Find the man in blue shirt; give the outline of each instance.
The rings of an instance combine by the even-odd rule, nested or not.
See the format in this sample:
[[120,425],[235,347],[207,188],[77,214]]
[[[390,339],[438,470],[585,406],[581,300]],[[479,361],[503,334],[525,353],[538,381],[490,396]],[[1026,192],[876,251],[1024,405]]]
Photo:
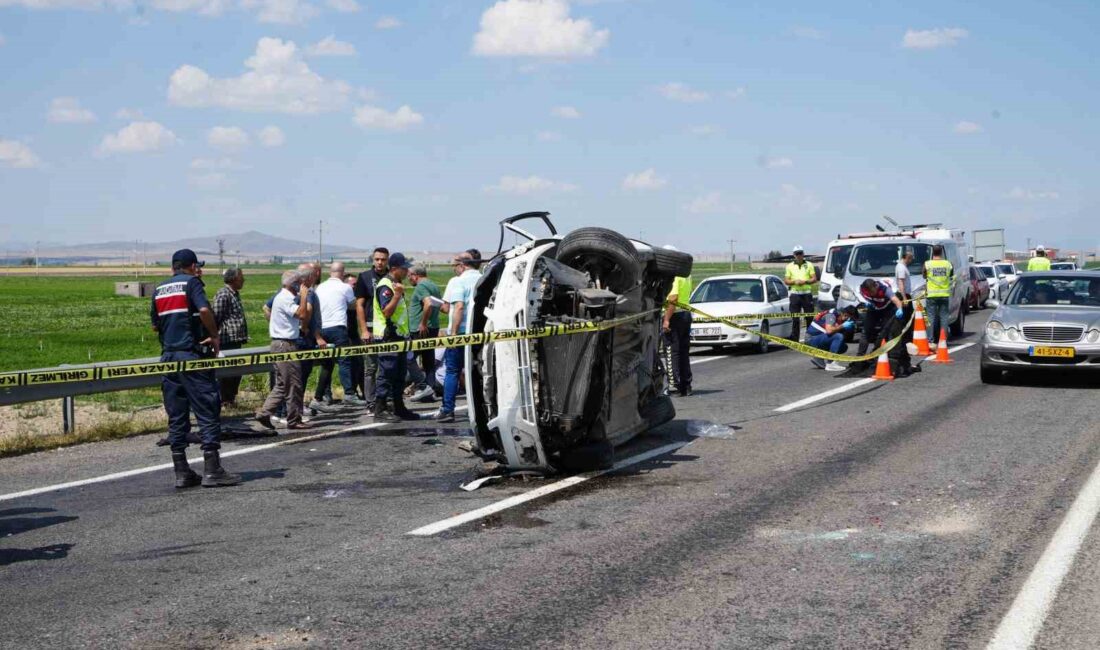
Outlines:
[[[845,334],[854,331],[855,322],[858,312],[855,306],[848,306],[843,309],[832,308],[819,313],[812,321],[807,329],[808,337],[807,344],[818,349],[826,350],[834,354],[844,354],[847,349]],[[813,356],[810,361],[817,367],[832,372],[844,371],[845,367],[834,361],[827,363],[822,359]]]
[[[481,276],[479,269],[482,262],[480,252],[476,249],[469,249],[454,258],[453,267],[456,276],[449,281],[443,296],[444,305],[440,309],[449,315],[449,335],[466,334],[466,322],[469,310],[473,305],[474,289]],[[442,405],[435,419],[441,422],[455,422],[455,405],[460,386],[460,376],[464,369],[465,357],[465,347],[446,348],[444,355],[446,371]]]
[[[229,474],[220,466],[220,394],[213,370],[172,373],[162,378],[162,393],[169,424],[169,437],[177,488],[186,488],[195,486],[214,487],[234,485],[241,481],[239,476]],[[181,249],[172,255],[173,276],[156,287],[151,304],[151,323],[160,340],[162,349],[161,362],[188,361],[217,356],[220,351],[219,334],[214,316],[199,276],[203,264],[191,249]],[[204,472],[202,478],[190,469],[185,453],[192,411],[200,428],[204,461]]]

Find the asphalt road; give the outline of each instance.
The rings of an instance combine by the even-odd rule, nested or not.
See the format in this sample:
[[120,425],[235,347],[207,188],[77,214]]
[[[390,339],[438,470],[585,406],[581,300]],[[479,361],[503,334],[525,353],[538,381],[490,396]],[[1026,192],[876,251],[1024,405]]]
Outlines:
[[[167,468],[13,499],[5,495],[167,463],[169,454],[151,436],[0,460],[0,646],[14,648],[103,647],[463,647],[982,648],[988,644],[1100,460],[1096,381],[1054,376],[993,387],[979,383],[976,347],[960,350],[951,366],[932,366],[906,380],[862,384],[799,409],[776,411],[783,406],[856,381],[821,372],[793,352],[696,356],[696,396],[678,401],[678,419],[619,450],[620,460],[666,444],[685,443],[674,451],[429,537],[410,536],[412,530],[552,484],[559,479],[512,479],[467,493],[458,486],[480,474],[481,462],[459,449],[465,427],[364,428],[354,414],[328,420],[326,436],[270,447],[271,439],[229,442],[225,451],[253,450],[223,462],[248,480],[234,489],[174,491]],[[1094,527],[1084,538],[1040,627],[1038,648],[1100,648],[1100,529]]]

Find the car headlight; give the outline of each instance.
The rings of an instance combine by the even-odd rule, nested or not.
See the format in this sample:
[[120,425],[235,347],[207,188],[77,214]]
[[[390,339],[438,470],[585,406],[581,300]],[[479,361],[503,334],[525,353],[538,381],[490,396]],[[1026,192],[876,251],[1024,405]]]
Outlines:
[[1100,339],[1100,330],[1092,329],[1087,334],[1086,338],[1086,342],[1091,343],[1097,343]]
[[824,292],[829,292],[832,288],[830,284],[822,282],[819,286],[819,291]]
[[996,341],[1003,340],[1005,334],[1003,325],[997,321],[990,321],[986,327],[986,334],[989,339]]
[[1020,332],[1016,327],[1011,327],[1006,329],[1006,333],[1007,337],[1010,341],[1019,341],[1021,338]]
[[847,301],[852,302],[858,301],[854,293],[850,288],[846,286],[842,286],[840,290],[840,298]]

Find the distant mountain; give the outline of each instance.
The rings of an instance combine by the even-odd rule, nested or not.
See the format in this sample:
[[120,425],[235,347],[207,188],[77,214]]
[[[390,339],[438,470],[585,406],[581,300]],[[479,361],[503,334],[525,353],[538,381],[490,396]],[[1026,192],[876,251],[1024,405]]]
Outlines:
[[[227,258],[235,257],[238,253],[245,258],[268,258],[272,256],[295,257],[307,257],[316,255],[317,243],[282,238],[255,231],[184,239],[165,242],[114,241],[70,246],[42,246],[40,254],[61,258],[70,256],[112,258],[124,259],[144,255],[150,260],[167,260],[176,249],[191,248],[202,257],[212,258],[217,256],[219,239],[225,239],[224,249]],[[360,248],[324,243],[324,252],[326,257],[331,254],[339,255],[352,252],[361,252]]]

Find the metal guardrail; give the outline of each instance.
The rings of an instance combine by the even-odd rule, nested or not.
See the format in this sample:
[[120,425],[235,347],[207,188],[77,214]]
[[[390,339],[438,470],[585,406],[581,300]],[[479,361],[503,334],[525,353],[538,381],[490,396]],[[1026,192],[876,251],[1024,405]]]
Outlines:
[[[54,399],[70,399],[77,396],[160,386],[161,376],[139,376],[107,379],[76,383],[43,384],[2,388],[0,392],[0,406]],[[216,374],[219,378],[249,375],[269,372],[273,366],[269,362],[216,370]],[[133,359],[93,364],[61,366],[70,369],[86,369],[158,362],[159,358]],[[234,357],[269,352],[269,347],[255,347],[224,351],[225,357]],[[71,408],[70,404],[66,403],[63,412]]]

